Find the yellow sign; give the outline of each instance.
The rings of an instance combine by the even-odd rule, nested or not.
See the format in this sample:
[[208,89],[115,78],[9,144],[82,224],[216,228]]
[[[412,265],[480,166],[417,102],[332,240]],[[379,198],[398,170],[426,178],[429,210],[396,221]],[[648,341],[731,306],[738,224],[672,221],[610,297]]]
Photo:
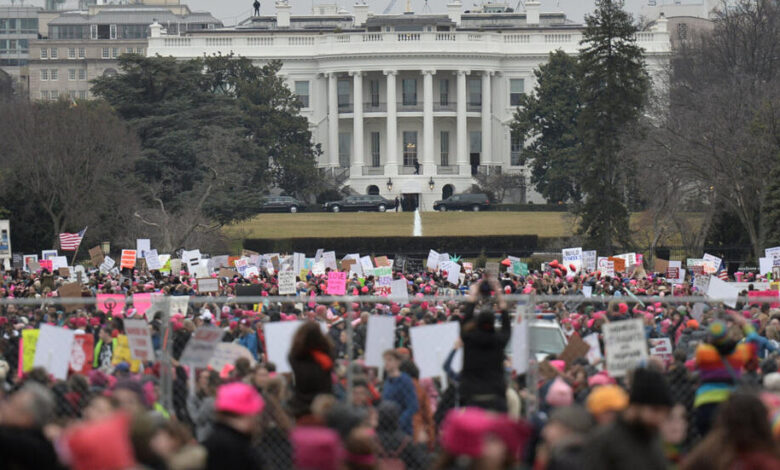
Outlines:
[[141,361],[132,359],[128,338],[126,335],[118,335],[115,349],[112,356],[112,365],[116,365],[122,362],[128,362],[131,367],[131,372],[139,372]]
[[30,371],[33,367],[35,355],[39,334],[39,329],[28,329],[22,331],[22,341],[23,352],[22,371],[25,373]]

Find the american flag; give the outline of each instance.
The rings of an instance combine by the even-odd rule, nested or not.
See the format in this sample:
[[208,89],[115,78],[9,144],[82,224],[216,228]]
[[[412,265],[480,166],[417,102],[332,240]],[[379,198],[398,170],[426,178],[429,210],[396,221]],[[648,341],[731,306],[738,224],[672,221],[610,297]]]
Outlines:
[[60,249],[64,251],[76,251],[78,248],[83,238],[87,229],[86,226],[83,230],[75,234],[73,233],[63,233],[59,234],[60,245]]
[[729,278],[728,271],[724,262],[722,262],[717,272],[716,271],[716,275],[720,280],[724,281],[728,281]]

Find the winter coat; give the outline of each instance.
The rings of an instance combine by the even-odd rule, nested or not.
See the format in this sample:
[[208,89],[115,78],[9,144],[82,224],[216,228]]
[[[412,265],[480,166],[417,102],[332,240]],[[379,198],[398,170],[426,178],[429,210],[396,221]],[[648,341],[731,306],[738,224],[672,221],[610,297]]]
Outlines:
[[668,467],[658,436],[650,436],[638,430],[632,425],[625,422],[621,417],[614,422],[595,431],[586,445],[582,461],[584,470],[664,470]]
[[220,470],[224,469],[237,470],[258,470],[264,467],[262,459],[251,444],[251,436],[240,432],[222,423],[215,423],[209,436],[203,444],[207,452],[206,470]]

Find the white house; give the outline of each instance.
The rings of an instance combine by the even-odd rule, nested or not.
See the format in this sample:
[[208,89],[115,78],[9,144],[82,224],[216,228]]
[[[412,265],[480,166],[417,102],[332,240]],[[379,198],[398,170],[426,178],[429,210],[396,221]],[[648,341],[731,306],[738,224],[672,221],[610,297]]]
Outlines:
[[[563,12],[541,13],[539,2],[525,1],[526,11],[515,12],[506,4],[486,4],[477,11],[464,11],[461,2],[447,4],[448,14],[371,15],[365,3],[355,4],[351,14],[333,5],[315,5],[309,16],[292,16],[288,2],[276,2],[276,16],[255,16],[232,28],[168,35],[159,24],[152,25],[147,54],[191,58],[218,53],[245,56],[259,63],[277,58],[283,62],[282,75],[303,103],[302,113],[308,118],[314,138],[324,149],[319,165],[345,177],[352,190],[362,194],[380,194],[391,199],[402,194],[408,201],[419,201],[421,210],[431,210],[434,200],[470,189],[478,172],[528,172],[519,159],[520,142],[512,141],[509,125],[520,96],[534,89],[533,71],[556,49],[576,54],[584,27],[568,20]],[[663,20],[650,31],[638,33],[638,42],[646,51],[650,68],[659,70],[670,52],[670,42]],[[530,190],[511,195],[514,201],[544,202],[539,195]]]

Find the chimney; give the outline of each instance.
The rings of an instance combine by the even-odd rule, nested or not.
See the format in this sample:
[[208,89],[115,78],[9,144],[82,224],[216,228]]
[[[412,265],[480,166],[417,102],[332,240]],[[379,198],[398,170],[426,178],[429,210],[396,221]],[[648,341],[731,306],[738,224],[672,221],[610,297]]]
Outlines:
[[369,6],[365,3],[356,3],[354,6],[354,25],[359,26],[365,24],[367,20],[369,11]]
[[156,38],[161,37],[162,33],[162,27],[156,20],[149,26],[150,30],[150,35],[152,38]]
[[278,0],[275,5],[277,11],[276,15],[277,27],[280,28],[289,28],[290,26],[291,7],[287,1],[288,0]]
[[541,4],[535,0],[530,0],[532,1],[527,1],[525,5],[526,9],[526,21],[527,25],[534,25],[538,26],[540,22],[540,8]]
[[448,16],[458,27],[461,22],[461,16],[462,4],[459,0],[455,0],[447,4],[447,8]]

